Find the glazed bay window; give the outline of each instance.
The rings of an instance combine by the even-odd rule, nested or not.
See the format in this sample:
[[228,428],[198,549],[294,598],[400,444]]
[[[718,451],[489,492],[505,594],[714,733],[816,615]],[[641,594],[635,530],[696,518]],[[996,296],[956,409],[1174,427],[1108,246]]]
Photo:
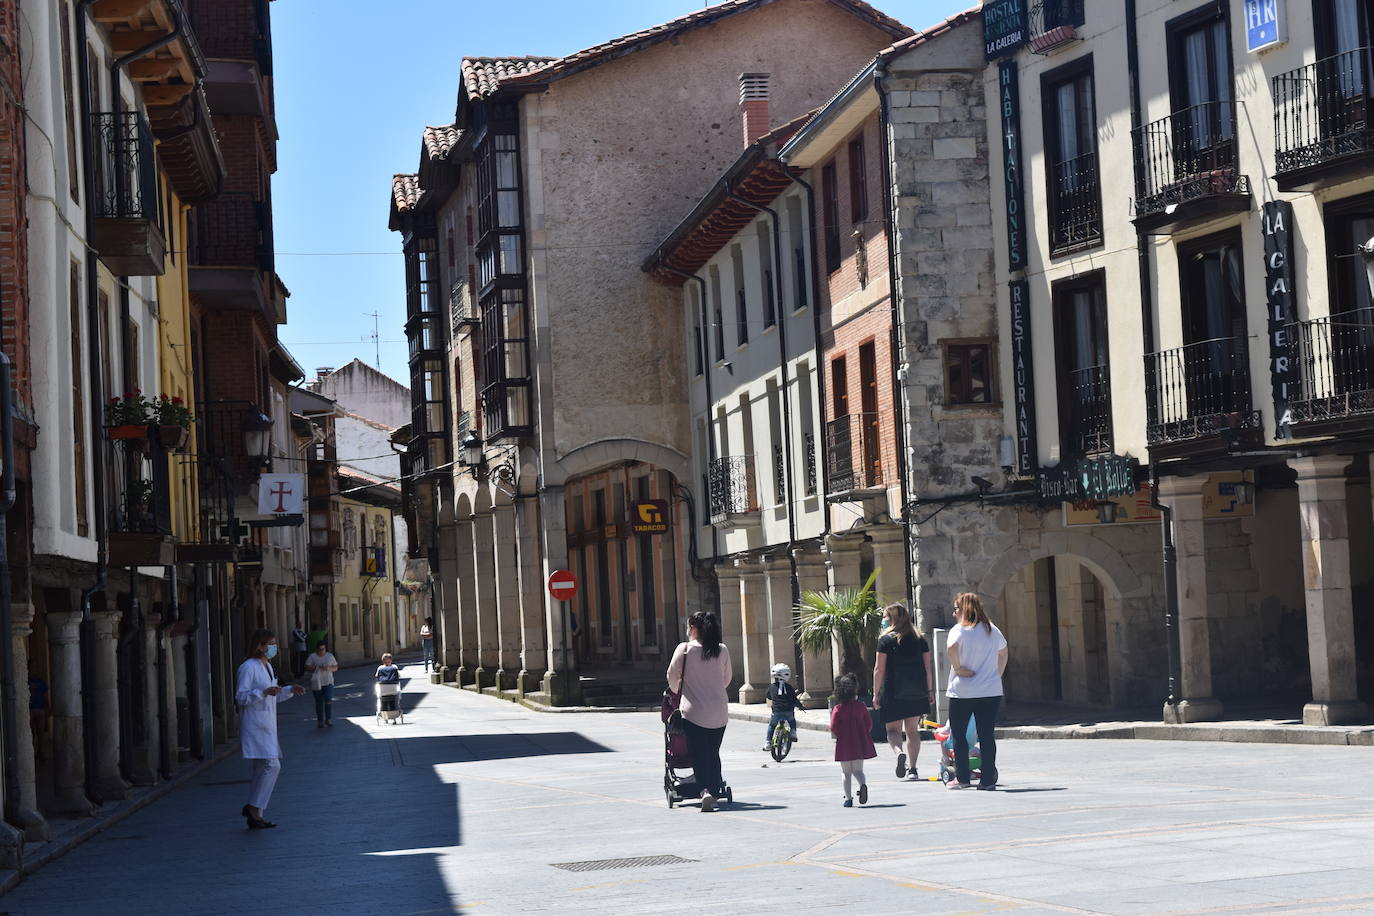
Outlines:
[[532,429],[531,378],[528,343],[528,315],[518,140],[508,116],[514,112],[497,108],[485,138],[478,144],[476,165],[478,200],[478,239],[476,252],[481,320],[482,396],[488,438],[526,434]]
[[1092,59],[1090,55],[1044,75],[1042,81],[1043,118],[1047,162],[1050,244],[1052,254],[1101,243],[1102,231],[1099,168],[1097,159],[1096,124]]
[[407,285],[407,314],[406,331],[409,347],[409,360],[412,413],[412,437],[409,444],[409,457],[418,473],[428,471],[447,463],[447,373],[443,355],[446,325],[440,283],[437,233],[431,220],[416,224],[405,236],[404,248]]
[[1112,448],[1111,403],[1108,357],[1108,338],[1104,274],[1100,271],[1055,285],[1053,295],[1055,327],[1055,363],[1058,375],[1059,432],[1061,454],[1067,456],[1110,452]]
[[958,339],[943,342],[945,375],[945,407],[967,407],[988,406],[996,403],[995,384],[995,361],[992,341],[984,339]]

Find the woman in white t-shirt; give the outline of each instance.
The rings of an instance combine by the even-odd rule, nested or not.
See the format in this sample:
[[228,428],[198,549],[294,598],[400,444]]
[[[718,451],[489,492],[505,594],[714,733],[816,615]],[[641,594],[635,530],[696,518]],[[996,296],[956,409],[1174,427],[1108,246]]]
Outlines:
[[996,765],[995,720],[1003,695],[1002,675],[1008,661],[1008,646],[1004,635],[988,618],[979,597],[972,593],[962,593],[954,600],[957,624],[949,633],[947,647],[952,673],[947,692],[950,699],[950,730],[954,745],[956,779],[947,784],[950,789],[966,789],[972,787],[967,734],[970,716],[975,719],[981,755],[981,776],[978,789],[995,790],[998,779]]
[[306,660],[306,666],[311,674],[311,686],[315,698],[317,717],[317,728],[332,727],[332,700],[334,685],[334,672],[338,670],[338,661],[328,650],[323,638]]

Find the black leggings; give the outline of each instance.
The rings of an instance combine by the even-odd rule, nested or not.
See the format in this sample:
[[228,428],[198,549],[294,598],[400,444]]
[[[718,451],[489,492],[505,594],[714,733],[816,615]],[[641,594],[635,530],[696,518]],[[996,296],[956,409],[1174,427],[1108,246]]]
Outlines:
[[692,767],[697,785],[700,790],[718,794],[722,785],[720,750],[726,727],[706,728],[699,726],[684,718],[683,723],[689,754],[692,759]]
[[981,754],[981,785],[989,786],[997,784],[995,723],[1002,696],[962,699],[950,697],[950,728],[953,741],[957,781],[967,785],[971,780],[967,732],[970,716],[974,716]]

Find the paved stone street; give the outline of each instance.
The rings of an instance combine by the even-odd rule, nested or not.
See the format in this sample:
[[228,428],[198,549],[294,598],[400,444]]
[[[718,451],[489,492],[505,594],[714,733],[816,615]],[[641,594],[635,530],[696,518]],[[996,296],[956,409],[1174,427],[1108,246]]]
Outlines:
[[[1212,914],[1374,912],[1374,811],[1370,748],[1133,741],[1004,741],[1002,791],[954,793],[933,782],[897,782],[886,754],[870,765],[872,797],[868,808],[842,809],[839,776],[824,735],[806,731],[792,758],[778,766],[759,751],[764,726],[733,721],[727,733],[725,769],[739,802],[707,817],[694,806],[668,811],[661,790],[661,733],[656,716],[641,714],[541,714],[496,700],[427,684],[412,664],[405,693],[406,725],[376,725],[367,670],[343,672],[334,730],[316,730],[309,695],[280,708],[285,765],[269,815],[280,828],[249,833],[237,814],[246,792],[246,767],[237,758],[226,761],[26,880],[0,902],[6,913],[230,913],[278,906],[336,913],[670,913],[749,913],[824,910],[870,913],[1203,913]],[[554,864],[659,855],[677,855],[690,862],[611,870],[566,871]],[[933,744],[921,760],[921,775],[935,775]]]

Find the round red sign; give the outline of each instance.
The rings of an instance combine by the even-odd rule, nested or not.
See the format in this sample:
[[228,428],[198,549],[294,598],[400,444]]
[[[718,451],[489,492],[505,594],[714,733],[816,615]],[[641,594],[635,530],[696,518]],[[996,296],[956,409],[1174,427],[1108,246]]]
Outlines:
[[557,570],[548,576],[547,585],[549,593],[556,600],[571,600],[575,595],[578,587],[576,578],[572,572],[565,570]]

